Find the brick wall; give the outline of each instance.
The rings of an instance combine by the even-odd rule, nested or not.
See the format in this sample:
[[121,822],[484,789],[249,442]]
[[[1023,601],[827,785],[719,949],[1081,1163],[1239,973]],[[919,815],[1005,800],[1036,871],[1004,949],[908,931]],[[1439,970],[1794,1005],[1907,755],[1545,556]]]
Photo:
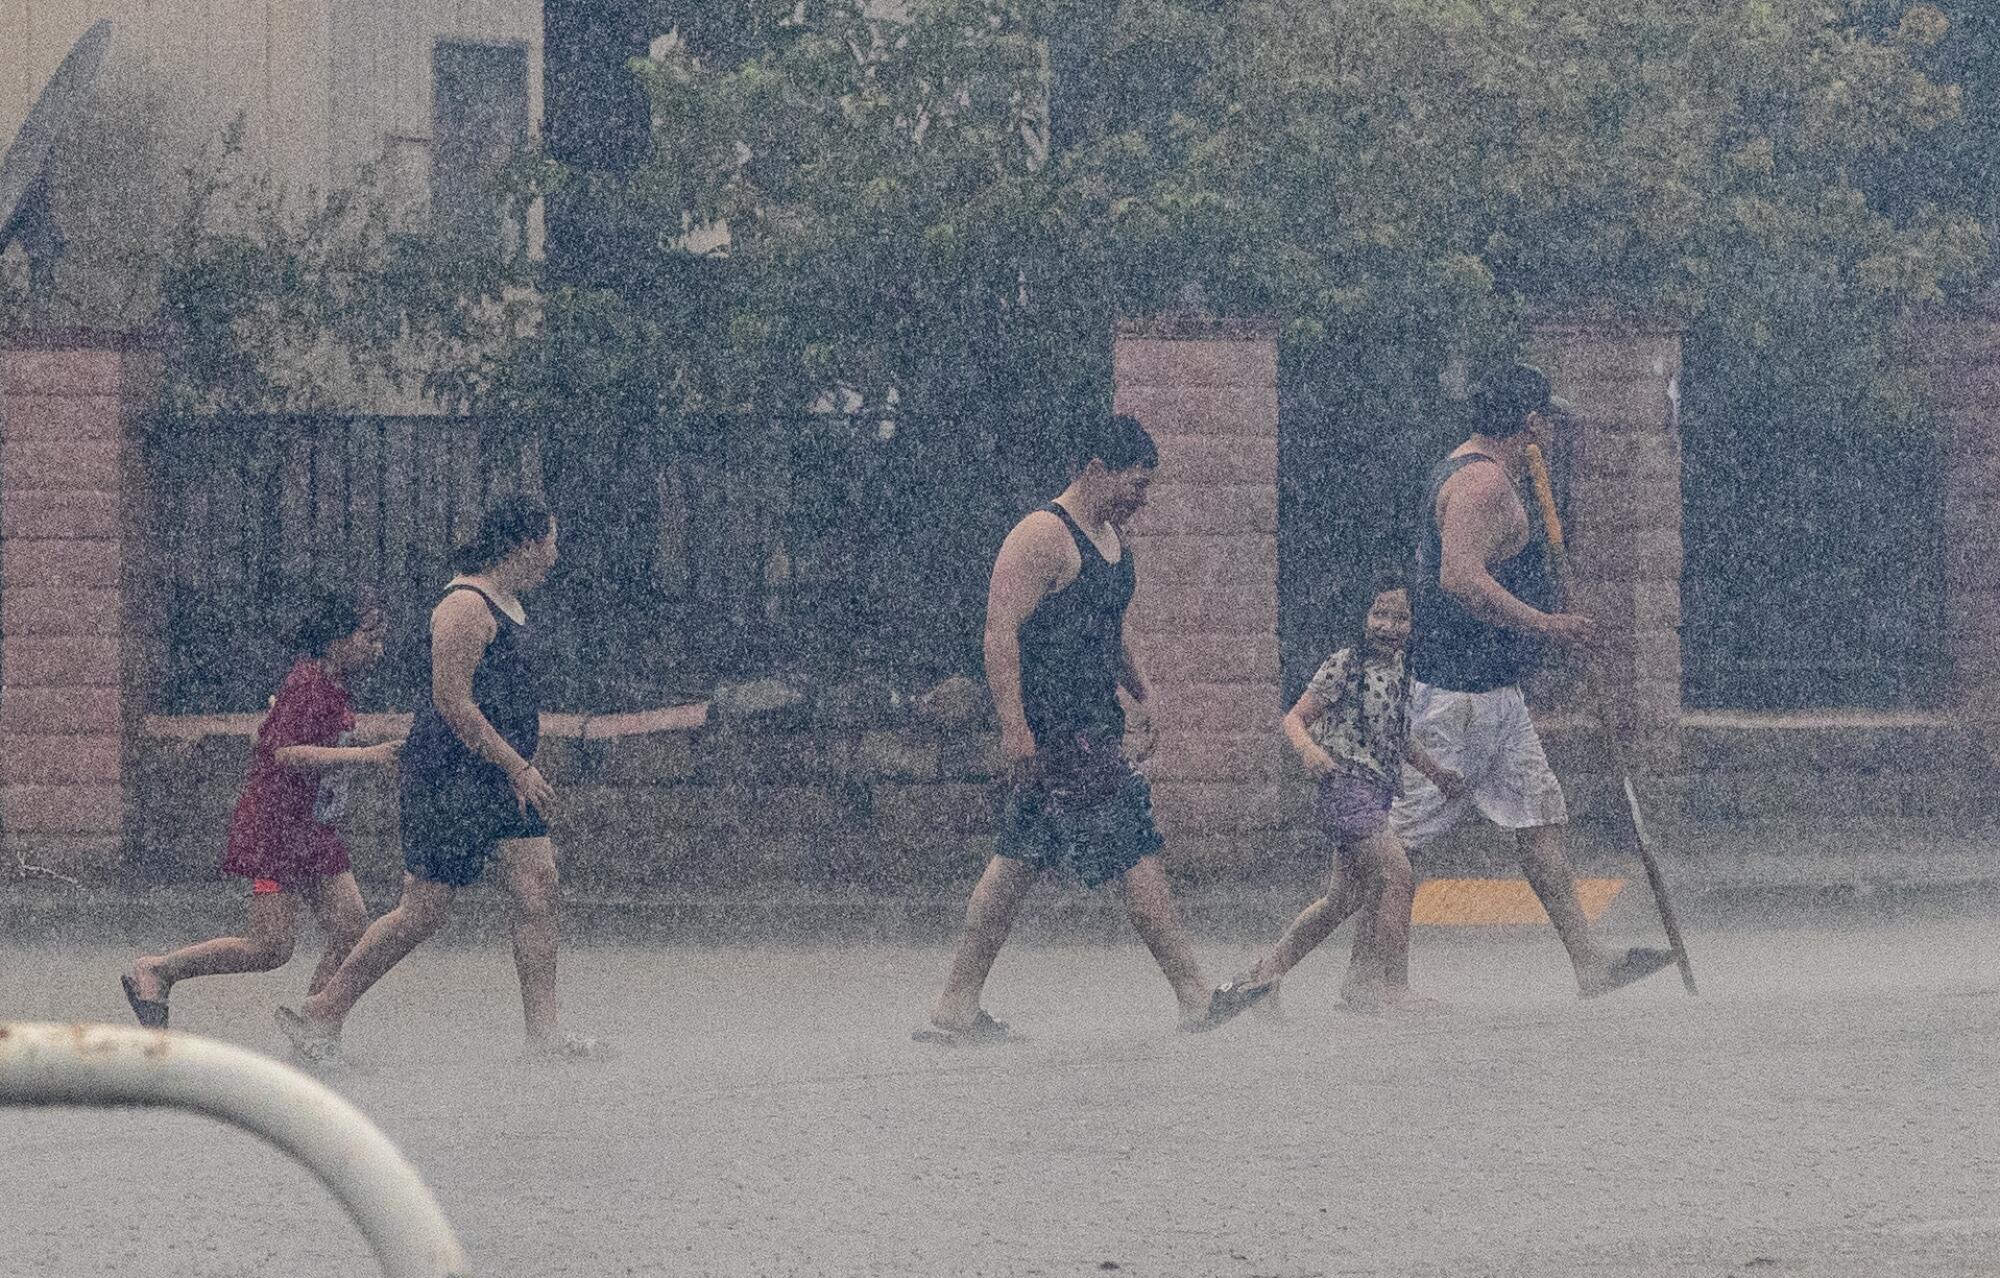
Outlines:
[[1543,322],[1537,329],[1534,346],[1558,393],[1573,402],[1578,413],[1568,443],[1568,510],[1565,527],[1581,607],[1598,618],[1607,635],[1599,665],[1621,725],[1634,732],[1634,744],[1657,763],[1668,763],[1681,709],[1680,599],[1682,502],[1678,408],[1682,342],[1676,329],[1623,317],[1587,315]]
[[85,872],[114,860],[124,836],[127,748],[146,685],[144,575],[139,571],[146,514],[135,435],[138,414],[151,402],[155,357],[133,350],[53,348],[0,351],[0,823],[11,859],[61,874]]
[[1184,876],[1226,874],[1258,857],[1282,819],[1277,569],[1277,349],[1274,334],[1256,327],[1199,321],[1128,328],[1118,333],[1114,349],[1117,411],[1134,415],[1155,437],[1161,456],[1149,503],[1131,529],[1139,583],[1129,626],[1153,684],[1159,742],[1149,769],[1169,863]]

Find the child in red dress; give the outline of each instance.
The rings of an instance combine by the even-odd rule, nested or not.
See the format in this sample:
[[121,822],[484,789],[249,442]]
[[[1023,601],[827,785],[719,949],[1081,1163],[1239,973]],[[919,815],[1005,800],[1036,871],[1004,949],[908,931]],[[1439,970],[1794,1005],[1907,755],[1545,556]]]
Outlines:
[[222,872],[251,880],[247,935],[212,939],[162,956],[140,957],[121,983],[142,1026],[166,1028],[170,990],[176,982],[192,977],[273,970],[287,962],[293,952],[300,899],[310,905],[327,943],[310,987],[317,991],[359,939],[368,920],[345,847],[331,823],[343,813],[350,770],[360,766],[392,766],[402,743],[399,739],[365,747],[348,744],[356,722],[346,681],[373,666],[383,653],[383,616],[342,597],[326,596],[310,605],[293,633],[298,655],[260,727],[247,778],[229,824]]

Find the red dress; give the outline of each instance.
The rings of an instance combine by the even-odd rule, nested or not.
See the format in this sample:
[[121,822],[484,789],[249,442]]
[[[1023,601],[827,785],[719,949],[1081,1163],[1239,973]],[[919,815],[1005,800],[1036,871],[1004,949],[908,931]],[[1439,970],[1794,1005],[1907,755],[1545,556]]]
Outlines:
[[222,872],[293,887],[318,877],[339,875],[352,869],[348,852],[332,825],[314,817],[320,786],[318,775],[281,767],[274,756],[281,747],[301,745],[329,747],[340,745],[356,724],[350,695],[315,659],[301,659],[288,674],[260,728],[247,778],[229,824]]

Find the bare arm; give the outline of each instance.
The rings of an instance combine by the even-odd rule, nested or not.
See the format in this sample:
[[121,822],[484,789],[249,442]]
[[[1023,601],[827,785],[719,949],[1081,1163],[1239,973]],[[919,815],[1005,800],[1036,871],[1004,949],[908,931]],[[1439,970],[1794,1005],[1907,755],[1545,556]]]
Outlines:
[[1123,627],[1121,637],[1122,657],[1119,684],[1131,697],[1135,703],[1144,703],[1150,695],[1150,687],[1140,663],[1137,652],[1130,637],[1129,627]]
[[1054,515],[1029,516],[1010,533],[997,556],[990,583],[983,647],[988,686],[1002,729],[1003,752],[1011,763],[1031,756],[1036,748],[1026,720],[1022,694],[1019,630],[1058,579],[1066,563],[1067,533]]
[[1311,738],[1310,729],[1330,708],[1329,703],[1318,694],[1309,690],[1304,693],[1283,719],[1283,730],[1288,742],[1309,772],[1316,776],[1325,776],[1336,770],[1336,762]]
[[298,745],[281,747],[273,755],[275,762],[289,770],[310,774],[317,774],[347,767],[385,765],[395,761],[403,743],[400,739],[367,746],[327,747],[323,746]]
[[1524,517],[1516,494],[1497,466],[1478,466],[1455,475],[1440,495],[1439,527],[1441,539],[1440,586],[1475,618],[1514,631],[1546,637],[1559,627],[1551,625],[1552,616],[1533,607],[1506,590],[1492,575],[1489,566],[1510,539],[1522,531],[1519,521]]
[[478,708],[473,693],[473,676],[485,651],[497,634],[497,626],[484,602],[471,591],[456,591],[446,596],[432,612],[432,666],[431,693],[434,706],[447,725],[467,748],[511,778],[530,764],[508,745]]

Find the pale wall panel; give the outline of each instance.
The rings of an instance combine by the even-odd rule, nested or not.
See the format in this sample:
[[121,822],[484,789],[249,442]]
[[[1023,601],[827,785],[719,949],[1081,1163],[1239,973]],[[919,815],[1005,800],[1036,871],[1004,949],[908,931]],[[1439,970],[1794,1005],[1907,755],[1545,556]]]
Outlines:
[[539,0],[344,0],[334,8],[332,23],[335,120],[331,150],[336,176],[348,177],[400,150],[398,169],[412,173],[428,168],[428,146],[432,123],[432,48],[438,39],[513,41],[527,46],[531,129],[538,129],[541,98],[541,5]]

